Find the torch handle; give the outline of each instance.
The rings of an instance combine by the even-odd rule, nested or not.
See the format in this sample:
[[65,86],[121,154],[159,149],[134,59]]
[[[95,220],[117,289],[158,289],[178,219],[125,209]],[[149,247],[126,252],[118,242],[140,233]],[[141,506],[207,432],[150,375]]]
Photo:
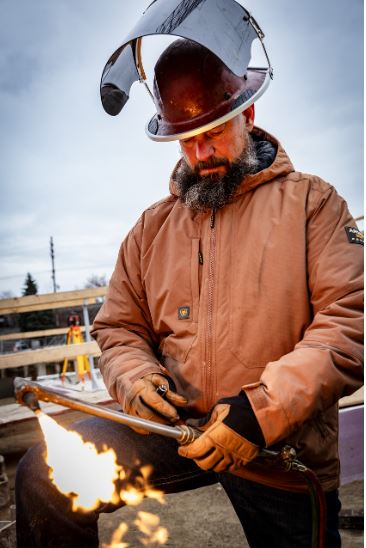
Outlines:
[[175,439],[182,444],[190,443],[200,435],[199,431],[185,425],[177,426],[170,426],[134,416],[129,415],[122,412],[110,409],[65,395],[56,390],[49,387],[45,387],[35,382],[25,379],[17,377],[14,381],[15,393],[17,402],[21,404],[27,404],[32,410],[36,410],[28,404],[29,394],[32,393],[39,400],[53,403],[98,417],[106,419],[132,427],[143,429],[151,433],[158,434]]

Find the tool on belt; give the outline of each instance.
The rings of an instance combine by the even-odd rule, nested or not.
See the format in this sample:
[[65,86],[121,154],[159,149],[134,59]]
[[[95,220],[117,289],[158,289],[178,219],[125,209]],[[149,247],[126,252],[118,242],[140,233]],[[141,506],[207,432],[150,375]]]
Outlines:
[[[39,400],[53,403],[98,417],[110,420],[130,427],[143,429],[148,432],[158,434],[175,439],[182,445],[191,443],[201,435],[201,431],[185,424],[173,426],[162,424],[149,420],[129,415],[120,411],[105,408],[100,405],[85,402],[62,393],[55,389],[43,386],[35,382],[23,378],[17,377],[14,381],[15,395],[17,403],[25,405],[35,412],[40,410]],[[307,483],[311,497],[313,526],[311,548],[324,548],[325,524],[326,519],[325,510],[325,500],[324,493],[316,474],[303,464],[296,457],[296,450],[289,446],[284,446],[280,452],[262,448],[257,458],[280,462],[286,471],[292,471],[301,473]],[[165,388],[159,386],[157,390],[165,393]]]

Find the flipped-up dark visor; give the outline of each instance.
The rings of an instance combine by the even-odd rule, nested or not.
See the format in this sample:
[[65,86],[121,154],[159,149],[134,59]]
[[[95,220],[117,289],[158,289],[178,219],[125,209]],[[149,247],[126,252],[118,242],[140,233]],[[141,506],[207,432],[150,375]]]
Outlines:
[[[234,0],[154,0],[146,10],[131,32],[128,34],[120,48],[115,51],[108,61],[103,71],[100,87],[102,103],[105,111],[111,115],[117,115],[127,102],[132,84],[136,81],[145,79],[140,56],[141,38],[150,35],[173,35],[193,40],[209,49],[225,63],[232,72],[242,77],[246,74],[250,59],[252,41],[258,37],[262,41],[263,35],[262,31],[246,9]],[[268,64],[267,71],[271,72],[271,67],[266,53]]]

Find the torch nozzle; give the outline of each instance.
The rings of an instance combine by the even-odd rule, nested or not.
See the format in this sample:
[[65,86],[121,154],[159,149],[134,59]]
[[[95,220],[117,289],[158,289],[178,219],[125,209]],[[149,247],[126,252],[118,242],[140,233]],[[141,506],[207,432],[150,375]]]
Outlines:
[[14,379],[14,387],[15,395],[17,403],[26,405],[34,412],[40,411],[39,399],[37,393],[36,387],[30,382],[22,378],[18,377]]
[[34,412],[41,411],[41,410],[37,396],[32,392],[30,391],[24,393],[22,398],[25,405],[26,405]]

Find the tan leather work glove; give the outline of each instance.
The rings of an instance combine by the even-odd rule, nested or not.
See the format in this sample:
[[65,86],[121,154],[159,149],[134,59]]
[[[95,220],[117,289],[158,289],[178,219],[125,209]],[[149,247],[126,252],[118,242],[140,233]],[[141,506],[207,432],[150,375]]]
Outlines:
[[205,419],[198,421],[189,421],[189,424],[203,430],[203,434],[189,445],[182,446],[177,450],[181,456],[193,459],[200,468],[217,472],[233,472],[254,459],[259,454],[259,445],[248,440],[243,434],[247,428],[248,434],[264,447],[264,439],[257,421],[245,394],[241,392],[239,396],[221,399],[215,406],[212,411]]
[[[180,419],[176,407],[184,407],[188,403],[187,399],[170,389],[168,379],[164,376],[156,373],[152,373],[134,382],[126,397],[126,412],[131,415],[165,424],[175,423]],[[160,385],[166,386],[167,390],[163,397],[156,391]],[[144,430],[135,427],[134,430],[142,434],[149,434]]]

